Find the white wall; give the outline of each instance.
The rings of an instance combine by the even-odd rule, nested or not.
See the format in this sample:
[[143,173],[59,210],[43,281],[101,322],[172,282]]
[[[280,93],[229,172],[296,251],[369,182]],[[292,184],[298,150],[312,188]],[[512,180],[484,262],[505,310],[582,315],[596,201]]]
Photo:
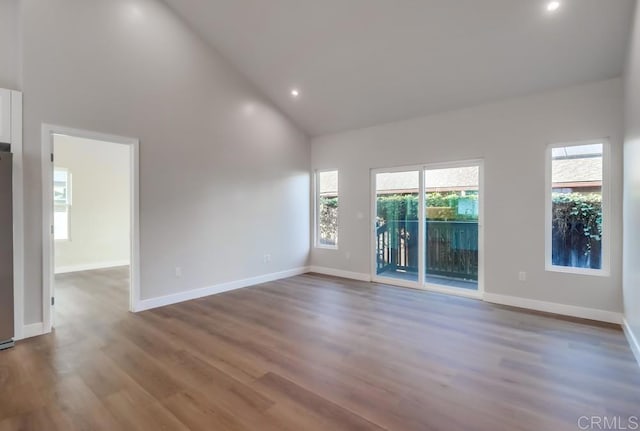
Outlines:
[[[25,161],[25,262],[26,266],[25,321],[29,323],[42,321],[42,278],[41,265],[42,235],[40,137],[42,122],[140,139],[141,247],[141,298],[146,299],[259,275],[300,267],[308,264],[309,238],[309,145],[306,137],[158,0],[22,0]],[[182,266],[183,277],[175,278],[175,266]],[[263,264],[263,253],[272,255],[272,262]]]
[[0,0],[0,88],[6,88],[16,90],[21,90],[20,69],[20,5],[19,0]]
[[58,135],[54,139],[55,167],[67,169],[71,177],[72,204],[69,211],[70,223],[70,239],[55,241],[55,271],[60,272],[128,264],[130,259],[130,146]]
[[[370,270],[370,168],[387,167],[483,158],[485,162],[485,292],[616,312],[622,310],[621,272],[622,87],[620,78],[588,85],[452,112],[317,138],[312,141],[312,165],[314,169],[340,169],[340,205],[339,250],[312,249],[311,265],[367,274]],[[574,275],[545,271],[545,148],[548,143],[576,141],[610,136],[612,161],[611,275],[607,277]],[[528,271],[527,282],[518,282],[518,271]]]
[[624,163],[624,271],[623,275],[625,316],[630,327],[636,338],[640,343],[640,195],[640,6],[636,5],[634,27],[629,46],[630,50],[625,75],[625,116]]

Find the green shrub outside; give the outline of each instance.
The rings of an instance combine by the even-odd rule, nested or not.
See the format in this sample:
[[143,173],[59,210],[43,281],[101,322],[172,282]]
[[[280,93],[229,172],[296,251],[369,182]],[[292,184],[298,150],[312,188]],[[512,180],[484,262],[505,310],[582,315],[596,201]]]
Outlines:
[[[564,236],[571,227],[583,226],[584,235],[595,240],[600,240],[602,233],[602,199],[600,194],[592,193],[588,194],[574,193],[552,193],[552,200],[553,226]],[[461,200],[477,200],[477,195],[468,193],[465,197],[455,193],[428,193],[426,201],[427,207],[427,217],[431,220],[458,221],[468,221],[478,219],[472,215],[458,214],[458,206]],[[377,202],[377,215],[379,220],[403,220],[412,221],[418,219],[418,197],[414,195],[391,194],[378,197]],[[338,203],[338,197],[321,197],[321,210],[320,219],[325,220],[329,236],[337,227],[331,221],[336,219],[335,215],[337,211]]]
[[[429,220],[444,221],[468,221],[477,220],[477,216],[458,213],[458,206],[461,201],[470,201],[477,202],[477,195],[473,194],[468,194],[465,196],[455,193],[444,194],[435,192],[433,193],[427,193],[426,201],[427,209],[427,217]],[[384,220],[404,220],[411,221],[418,220],[418,197],[414,195],[408,195],[394,194],[377,197],[377,214],[379,219]]]
[[587,194],[573,193],[569,194],[561,193],[552,193],[552,200],[553,204],[552,211],[552,216],[553,226],[561,235],[565,236],[571,228],[576,228],[581,225],[585,236],[589,238],[597,241],[601,240],[602,230],[602,198],[600,194],[592,193]]

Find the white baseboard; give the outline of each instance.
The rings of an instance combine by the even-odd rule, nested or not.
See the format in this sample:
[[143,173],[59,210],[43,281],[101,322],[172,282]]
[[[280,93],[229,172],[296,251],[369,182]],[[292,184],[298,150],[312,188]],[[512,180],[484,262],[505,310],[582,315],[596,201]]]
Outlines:
[[134,305],[134,311],[138,312],[173,304],[216,294],[264,283],[277,280],[291,277],[309,272],[309,267],[301,267],[293,269],[235,281],[228,282],[164,296],[142,300]]
[[131,262],[128,260],[123,260],[119,261],[112,261],[84,264],[67,266],[55,267],[55,274],[59,274],[77,272],[84,271],[117,267],[122,266],[128,266]]
[[625,317],[623,320],[623,329],[632,351],[637,361],[640,367],[640,339],[634,333]]
[[20,338],[16,337],[16,341],[20,339],[25,339],[41,335],[45,333],[44,328],[43,322],[36,322],[38,323],[28,324],[23,326],[22,333],[22,337]]
[[618,324],[622,324],[622,314],[617,312],[574,306],[531,299],[490,293],[485,292],[484,296],[484,300],[491,303],[499,304],[545,312],[574,317]]
[[327,275],[356,280],[361,281],[370,282],[372,277],[368,274],[363,273],[359,273],[331,268],[315,266],[311,266],[309,269],[309,272],[317,273]]

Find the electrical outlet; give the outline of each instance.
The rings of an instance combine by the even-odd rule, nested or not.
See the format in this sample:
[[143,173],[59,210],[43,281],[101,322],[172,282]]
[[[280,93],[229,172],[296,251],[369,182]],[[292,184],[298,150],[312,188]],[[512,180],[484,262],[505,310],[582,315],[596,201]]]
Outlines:
[[264,263],[266,264],[271,262],[271,255],[269,254],[264,254],[263,260],[263,264]]
[[525,271],[521,271],[518,273],[518,277],[519,281],[526,281],[527,279],[527,273]]
[[351,253],[347,251],[345,254],[345,256],[346,260],[350,260],[351,258]]
[[182,277],[182,267],[175,267],[175,276],[178,278]]

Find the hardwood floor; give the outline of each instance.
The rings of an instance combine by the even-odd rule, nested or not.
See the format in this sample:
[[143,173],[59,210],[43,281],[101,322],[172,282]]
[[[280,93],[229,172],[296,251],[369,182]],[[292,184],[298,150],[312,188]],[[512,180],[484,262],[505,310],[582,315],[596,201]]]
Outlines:
[[136,314],[127,313],[127,269],[122,268],[63,275],[57,281],[57,327],[52,334],[19,342],[14,349],[0,353],[0,430],[293,430],[576,430],[579,416],[603,415],[627,417],[640,414],[640,371],[619,327],[535,314],[456,297],[314,275],[305,275]]

